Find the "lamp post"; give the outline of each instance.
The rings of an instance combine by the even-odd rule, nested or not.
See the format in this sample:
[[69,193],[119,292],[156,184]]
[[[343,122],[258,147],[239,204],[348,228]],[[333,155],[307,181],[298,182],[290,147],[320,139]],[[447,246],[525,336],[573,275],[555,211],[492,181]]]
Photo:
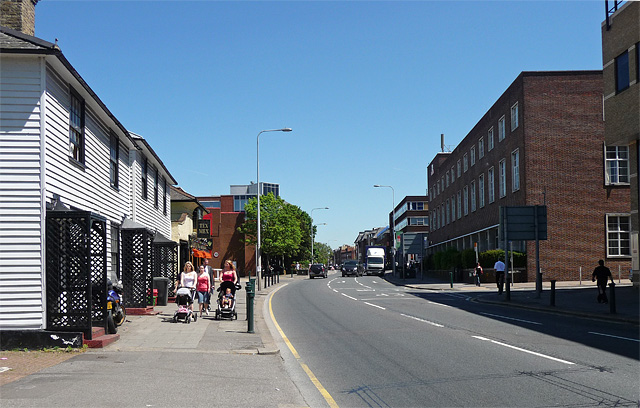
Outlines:
[[327,223],[320,223],[318,224],[312,225],[311,238],[312,236],[312,244],[311,251],[312,249],[311,256],[311,263],[313,264],[314,253],[313,248],[314,242],[313,226],[316,226],[327,225]]
[[261,232],[260,209],[260,198],[262,191],[260,184],[259,173],[259,138],[262,133],[269,132],[290,132],[293,130],[290,128],[282,128],[278,129],[263,130],[258,133],[257,138],[257,181],[256,179],[257,187],[257,228],[256,259],[256,277],[258,285],[258,290],[260,290],[261,261],[260,245],[261,243]]
[[385,187],[392,189],[392,213],[391,211],[392,228],[391,232],[392,238],[392,271],[394,278],[396,273],[395,246],[395,216],[394,211],[395,213],[395,191],[393,187],[389,185],[379,185],[377,184],[372,187],[378,188]]
[[[314,240],[313,225],[314,227],[313,220],[313,211],[318,210],[327,210],[330,208],[326,207],[316,207],[318,208],[313,208],[310,213],[311,223],[311,264],[313,264],[313,260],[314,256],[313,257],[314,252],[313,247],[314,249]],[[316,224],[319,225],[326,225],[326,223],[324,224]]]

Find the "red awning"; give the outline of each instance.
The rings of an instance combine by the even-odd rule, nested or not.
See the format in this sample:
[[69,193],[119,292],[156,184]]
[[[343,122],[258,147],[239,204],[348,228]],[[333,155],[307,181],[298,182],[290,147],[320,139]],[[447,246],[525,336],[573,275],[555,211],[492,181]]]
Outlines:
[[211,259],[212,257],[211,253],[206,251],[202,251],[197,249],[192,249],[192,250],[194,257],[199,258],[204,258]]

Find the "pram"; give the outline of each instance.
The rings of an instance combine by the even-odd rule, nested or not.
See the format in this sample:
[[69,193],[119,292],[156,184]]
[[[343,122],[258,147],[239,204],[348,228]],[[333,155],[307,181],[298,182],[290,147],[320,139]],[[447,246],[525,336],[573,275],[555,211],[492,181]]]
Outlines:
[[176,302],[178,305],[178,310],[174,314],[173,318],[173,322],[184,321],[184,323],[190,323],[192,319],[194,322],[197,321],[197,314],[192,311],[189,307],[193,302],[193,298],[192,291],[188,288],[179,288],[176,293]]
[[[221,283],[217,290],[218,290],[217,309],[215,313],[215,319],[218,320],[222,318],[235,319],[237,320],[236,301],[235,293],[236,294],[236,289],[240,289],[240,285],[234,283],[230,281],[226,281]],[[230,306],[222,306],[223,299],[227,288],[229,288],[233,297],[232,297]]]

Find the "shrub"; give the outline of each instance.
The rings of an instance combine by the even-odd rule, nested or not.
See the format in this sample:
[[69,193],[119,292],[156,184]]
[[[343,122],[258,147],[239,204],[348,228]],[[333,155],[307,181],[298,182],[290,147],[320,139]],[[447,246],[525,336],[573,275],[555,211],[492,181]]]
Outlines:
[[475,253],[475,249],[466,249],[461,252],[461,262],[462,268],[474,268],[476,263]]

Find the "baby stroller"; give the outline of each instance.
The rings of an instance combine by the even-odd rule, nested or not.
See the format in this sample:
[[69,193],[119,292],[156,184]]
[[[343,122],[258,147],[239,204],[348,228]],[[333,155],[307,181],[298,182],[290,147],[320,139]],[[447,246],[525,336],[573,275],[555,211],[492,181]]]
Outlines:
[[197,314],[190,310],[189,306],[193,303],[193,299],[192,292],[189,288],[179,288],[176,293],[176,302],[178,305],[178,310],[174,314],[173,318],[173,322],[183,321],[185,323],[190,323],[192,319],[194,322],[197,321]]
[[[221,283],[218,289],[217,309],[215,313],[215,319],[218,320],[222,318],[237,319],[236,302],[235,294],[237,289],[240,289],[240,285],[234,283],[230,281],[226,281]],[[224,296],[228,287],[233,296],[229,306],[222,306]]]

